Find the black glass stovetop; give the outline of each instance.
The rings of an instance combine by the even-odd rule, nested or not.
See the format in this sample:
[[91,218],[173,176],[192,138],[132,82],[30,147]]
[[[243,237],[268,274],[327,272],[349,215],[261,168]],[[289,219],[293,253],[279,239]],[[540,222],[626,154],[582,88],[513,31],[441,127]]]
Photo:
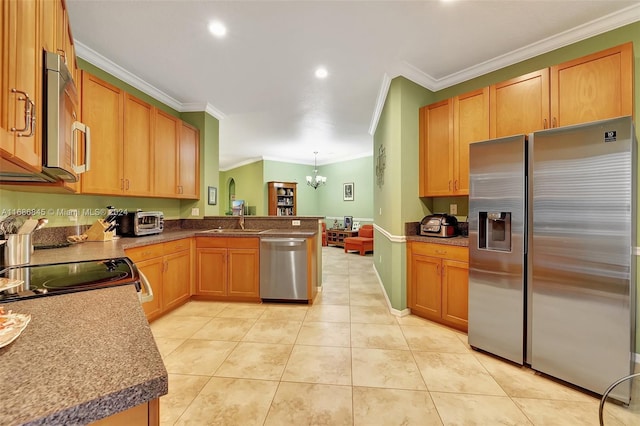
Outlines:
[[23,284],[15,288],[0,292],[0,302],[5,302],[41,296],[60,294],[128,284],[135,284],[140,291],[139,276],[137,269],[131,260],[127,258],[110,259],[39,265],[31,265],[8,267],[0,272],[0,277],[23,281]]

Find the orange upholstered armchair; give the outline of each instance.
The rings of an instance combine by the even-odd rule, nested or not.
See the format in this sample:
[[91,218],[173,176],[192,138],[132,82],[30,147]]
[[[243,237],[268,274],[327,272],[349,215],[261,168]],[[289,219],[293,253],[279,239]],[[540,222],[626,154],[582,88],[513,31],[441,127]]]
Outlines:
[[360,255],[364,256],[366,252],[373,251],[374,238],[373,225],[363,225],[360,229],[357,237],[348,237],[344,239],[344,249],[345,253],[350,250],[354,250],[359,251]]

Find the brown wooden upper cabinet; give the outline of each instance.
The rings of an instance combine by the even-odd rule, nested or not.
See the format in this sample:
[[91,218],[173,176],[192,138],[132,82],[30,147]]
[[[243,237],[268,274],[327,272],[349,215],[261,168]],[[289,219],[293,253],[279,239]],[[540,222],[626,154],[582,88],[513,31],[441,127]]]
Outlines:
[[178,159],[179,162],[178,167],[178,189],[180,198],[195,199],[199,199],[199,147],[200,139],[199,130],[183,122],[181,126]]
[[41,140],[42,136],[42,97],[41,92],[42,82],[42,58],[38,27],[39,23],[37,2],[31,1],[3,1],[0,5],[0,38],[3,48],[0,54],[0,69],[2,76],[0,82],[2,95],[0,99],[0,156],[10,162],[1,162],[2,170],[15,171],[11,167],[18,167],[31,171],[40,172],[42,168]]
[[424,197],[431,196],[468,195],[469,187],[468,171],[469,167],[468,147],[471,142],[489,139],[489,88],[474,91],[421,108],[420,113],[420,196]]
[[549,128],[564,126],[633,114],[633,51],[632,42],[498,83],[485,88],[420,108],[420,170],[419,195],[423,197],[468,195],[469,189],[468,168],[468,147],[470,143],[488,139],[532,132]]
[[489,115],[490,123],[490,139],[531,132],[549,127],[549,69],[543,69],[490,86],[490,111]]
[[490,86],[491,109],[490,114],[492,138],[528,133],[539,130],[600,120],[633,114],[633,57],[632,42],[534,72]]
[[155,126],[154,169],[155,193],[159,196],[177,198],[195,199],[199,198],[199,131],[176,118],[159,110],[156,110]]
[[631,42],[622,45],[555,66],[550,67],[551,83],[551,127],[564,126],[623,116],[633,116],[633,46]]
[[199,133],[197,129],[83,70],[82,75],[82,114],[84,122],[91,128],[92,138],[91,168],[82,176],[82,192],[89,194],[138,196],[199,199]]
[[180,132],[180,123],[178,119],[171,115],[156,109],[155,118],[154,164],[154,175],[155,191],[156,195],[167,197],[174,197],[179,193],[178,186],[178,156]]
[[92,132],[92,146],[90,170],[82,176],[82,193],[101,194],[143,196],[153,196],[151,172],[153,129],[153,107],[116,87],[86,72],[82,72],[82,116]]

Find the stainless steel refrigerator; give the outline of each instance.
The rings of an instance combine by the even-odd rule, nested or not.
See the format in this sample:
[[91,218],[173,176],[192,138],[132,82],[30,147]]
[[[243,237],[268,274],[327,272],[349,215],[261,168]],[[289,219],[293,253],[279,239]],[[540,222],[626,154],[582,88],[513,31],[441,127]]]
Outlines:
[[[635,269],[637,170],[636,136],[631,117],[613,119],[470,144],[469,248],[470,252],[469,288],[469,345],[480,349],[600,394],[616,380],[633,372],[635,341],[636,273]],[[627,386],[618,386],[611,396],[628,404],[630,396],[630,380]]]

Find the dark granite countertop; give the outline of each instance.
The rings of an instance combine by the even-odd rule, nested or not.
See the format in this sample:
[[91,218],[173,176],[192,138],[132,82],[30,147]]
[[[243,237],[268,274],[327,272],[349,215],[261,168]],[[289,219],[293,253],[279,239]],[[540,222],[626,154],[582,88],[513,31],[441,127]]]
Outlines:
[[468,237],[464,236],[459,236],[447,238],[433,237],[421,236],[418,231],[420,222],[405,222],[405,235],[407,241],[414,241],[448,245],[467,247],[469,244]]
[[2,380],[2,408],[0,412],[0,425],[26,424],[33,425],[69,425],[86,424],[159,397],[168,392],[168,376],[134,287],[127,285],[123,286],[13,302],[4,304],[7,310],[31,315],[31,321],[18,339],[0,350],[0,376]]
[[125,250],[131,248],[172,241],[195,236],[220,237],[248,237],[253,236],[257,237],[264,236],[272,237],[276,236],[291,237],[297,236],[307,238],[317,234],[317,230],[301,229],[250,229],[242,232],[238,229],[222,230],[224,232],[213,232],[203,229],[181,229],[173,230],[150,236],[117,238],[111,241],[99,242],[86,242],[74,244],[68,247],[34,251],[31,257],[30,265],[88,260],[105,259],[125,256]]
[[422,236],[418,235],[407,235],[406,238],[407,241],[412,241],[425,242],[439,244],[467,247],[468,247],[469,241],[468,237],[464,237],[460,236],[447,238],[431,237]]

